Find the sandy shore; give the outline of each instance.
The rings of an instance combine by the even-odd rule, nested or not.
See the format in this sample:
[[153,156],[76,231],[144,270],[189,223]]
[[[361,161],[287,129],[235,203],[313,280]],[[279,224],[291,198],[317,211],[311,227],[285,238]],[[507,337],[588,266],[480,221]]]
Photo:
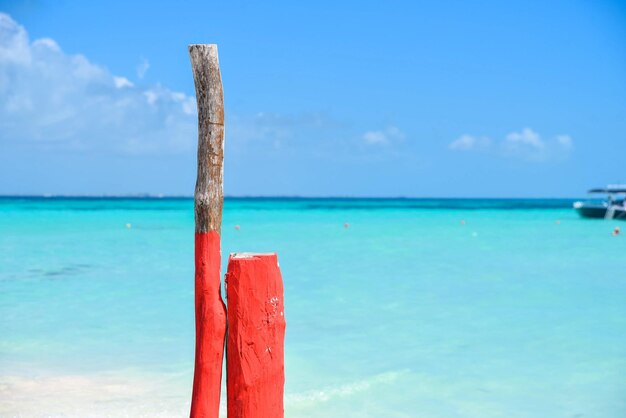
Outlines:
[[0,376],[0,416],[5,417],[178,417],[189,415],[189,395],[184,383],[186,376],[176,375],[141,375],[124,371],[117,372],[83,375],[41,376]]

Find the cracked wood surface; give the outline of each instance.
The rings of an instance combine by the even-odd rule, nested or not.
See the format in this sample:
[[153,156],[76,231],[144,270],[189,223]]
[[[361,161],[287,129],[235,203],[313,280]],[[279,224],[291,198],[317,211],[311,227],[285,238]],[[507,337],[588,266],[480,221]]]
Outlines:
[[191,60],[195,86],[198,112],[198,162],[197,177],[194,198],[196,232],[207,232],[212,231],[221,232],[221,226],[223,203],[223,171],[224,149],[224,104],[223,91],[216,44],[194,44],[189,46],[189,52]]

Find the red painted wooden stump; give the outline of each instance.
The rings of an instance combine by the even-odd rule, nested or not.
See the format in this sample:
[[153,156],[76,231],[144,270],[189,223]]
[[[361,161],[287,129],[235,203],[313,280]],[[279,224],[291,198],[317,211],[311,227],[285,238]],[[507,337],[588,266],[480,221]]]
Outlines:
[[283,403],[284,381],[284,339],[286,326],[283,300],[284,296],[282,279],[276,254],[239,253],[230,255],[226,277],[226,291],[228,303],[227,370],[227,402],[229,418],[280,418],[284,416]]

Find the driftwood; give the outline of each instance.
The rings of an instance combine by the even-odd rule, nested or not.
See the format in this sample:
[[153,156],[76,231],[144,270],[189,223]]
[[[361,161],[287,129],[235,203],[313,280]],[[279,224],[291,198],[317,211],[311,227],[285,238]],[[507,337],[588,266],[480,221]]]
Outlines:
[[216,44],[200,45],[196,44],[189,47],[197,99],[198,115],[198,165],[196,186],[194,195],[196,232],[221,231],[221,226],[223,203],[223,172],[224,150],[224,104],[223,91]]

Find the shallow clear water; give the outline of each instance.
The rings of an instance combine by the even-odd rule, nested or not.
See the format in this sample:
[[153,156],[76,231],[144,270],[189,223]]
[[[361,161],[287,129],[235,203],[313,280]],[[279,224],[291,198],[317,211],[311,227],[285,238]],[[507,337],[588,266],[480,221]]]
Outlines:
[[[477,417],[626,417],[626,236],[612,237],[611,230],[624,222],[578,219],[568,200],[338,199],[229,199],[224,206],[223,254],[236,251],[277,251],[283,275],[287,324],[285,407],[287,417]],[[184,416],[188,414],[193,362],[193,202],[189,199],[35,199],[1,198],[0,209],[0,416]]]

